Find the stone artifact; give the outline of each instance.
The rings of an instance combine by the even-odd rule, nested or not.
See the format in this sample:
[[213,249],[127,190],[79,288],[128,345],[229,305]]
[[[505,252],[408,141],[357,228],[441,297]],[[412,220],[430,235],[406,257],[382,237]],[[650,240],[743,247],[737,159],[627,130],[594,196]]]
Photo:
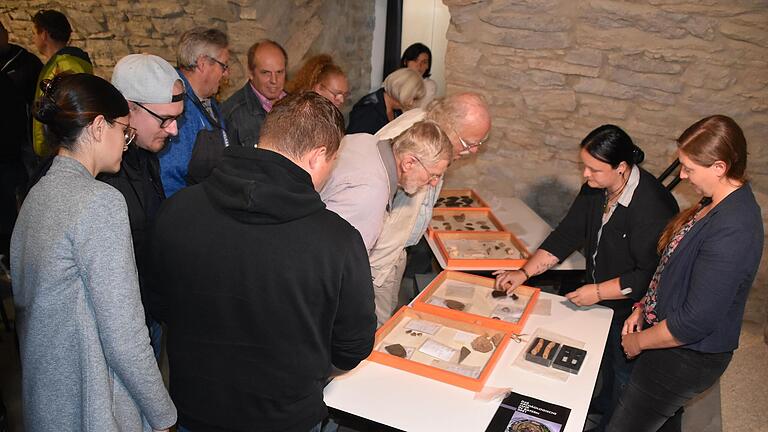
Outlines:
[[492,341],[487,337],[483,336],[479,336],[473,340],[471,344],[472,348],[479,352],[484,353],[491,352],[494,348]]
[[493,298],[506,297],[507,295],[506,291],[502,290],[493,290],[491,293],[491,294]]
[[471,352],[471,350],[464,346],[462,346],[460,351],[458,363],[461,363]]
[[390,354],[398,357],[405,358],[406,358],[407,354],[407,353],[404,347],[400,344],[392,344],[394,345],[389,345],[385,347],[385,350]]
[[498,347],[501,342],[503,339],[504,335],[501,333],[497,333],[492,336],[491,340],[494,346]]
[[463,303],[455,300],[448,299],[444,301],[446,305],[449,309],[461,311],[467,306]]

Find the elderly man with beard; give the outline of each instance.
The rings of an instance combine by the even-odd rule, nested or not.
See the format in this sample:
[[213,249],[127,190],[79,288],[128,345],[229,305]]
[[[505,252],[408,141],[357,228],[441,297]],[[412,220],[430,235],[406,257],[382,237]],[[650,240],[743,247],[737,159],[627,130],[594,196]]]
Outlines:
[[[418,122],[392,140],[380,140],[371,134],[357,134],[347,135],[342,142],[336,166],[327,183],[319,193],[329,209],[343,217],[360,232],[369,255],[376,244],[383,226],[393,208],[394,195],[400,190],[409,195],[415,194],[428,185],[434,187],[439,183],[453,156],[452,144],[448,137],[435,122],[427,120]],[[374,284],[377,321],[381,324],[388,318],[387,311],[392,308],[388,294],[379,291]],[[407,227],[408,232],[413,227]]]

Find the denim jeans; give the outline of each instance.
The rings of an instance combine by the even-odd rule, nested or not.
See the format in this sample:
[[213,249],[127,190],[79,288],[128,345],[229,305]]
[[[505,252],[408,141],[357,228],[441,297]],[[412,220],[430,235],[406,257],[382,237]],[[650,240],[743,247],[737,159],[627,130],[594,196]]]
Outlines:
[[596,431],[603,431],[608,423],[623,391],[630,379],[635,361],[629,361],[624,354],[621,342],[621,332],[625,319],[620,316],[617,320],[615,316],[610,325],[609,331],[600,369],[602,380],[602,387],[591,408],[603,415]]
[[638,358],[629,382],[620,398],[606,431],[611,432],[630,432],[681,431],[682,409],[687,402],[713,385],[725,371],[732,357],[732,352],[709,354],[682,348],[651,350],[642,353]]

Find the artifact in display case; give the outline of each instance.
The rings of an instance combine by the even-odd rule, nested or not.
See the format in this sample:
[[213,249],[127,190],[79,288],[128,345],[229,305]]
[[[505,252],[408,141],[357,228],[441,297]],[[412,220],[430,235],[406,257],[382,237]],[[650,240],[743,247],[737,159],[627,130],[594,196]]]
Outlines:
[[492,268],[497,269],[518,268],[525,264],[530,255],[527,249],[514,234],[507,232],[434,232],[434,238],[440,253],[446,264],[446,268],[454,267],[469,268]]
[[476,193],[471,189],[442,189],[434,206],[435,208],[489,208],[488,204]]
[[524,358],[529,361],[546,367],[550,367],[574,374],[578,373],[585,359],[587,352],[583,349],[559,343],[555,341],[541,337],[536,337],[528,347]]
[[432,218],[430,222],[429,229],[430,236],[434,236],[434,232],[443,231],[447,232],[456,231],[482,232],[495,231],[505,231],[503,224],[497,219],[490,209],[479,208],[457,209],[438,208],[433,210]]
[[475,391],[480,391],[507,344],[508,338],[503,330],[487,328],[472,322],[468,319],[458,320],[403,307],[377,331],[374,349],[368,360],[376,362]]
[[454,318],[467,314],[482,325],[520,334],[528,318],[535,306],[540,293],[540,289],[523,285],[519,287],[512,293],[508,295],[505,291],[494,290],[495,279],[453,271],[443,271],[430,283],[414,301],[413,305],[415,309],[443,315]]

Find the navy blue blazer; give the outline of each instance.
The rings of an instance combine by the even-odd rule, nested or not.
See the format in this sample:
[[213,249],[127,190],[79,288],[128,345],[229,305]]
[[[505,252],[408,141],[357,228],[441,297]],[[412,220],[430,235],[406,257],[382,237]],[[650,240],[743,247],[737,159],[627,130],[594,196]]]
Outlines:
[[696,222],[677,247],[663,270],[658,289],[657,313],[660,320],[666,319],[668,327],[673,336],[683,343],[685,348],[708,353],[730,352],[737,348],[747,295],[754,281],[763,250],[764,232],[760,208],[756,201],[749,184],[745,184],[724,199],[704,217]]

